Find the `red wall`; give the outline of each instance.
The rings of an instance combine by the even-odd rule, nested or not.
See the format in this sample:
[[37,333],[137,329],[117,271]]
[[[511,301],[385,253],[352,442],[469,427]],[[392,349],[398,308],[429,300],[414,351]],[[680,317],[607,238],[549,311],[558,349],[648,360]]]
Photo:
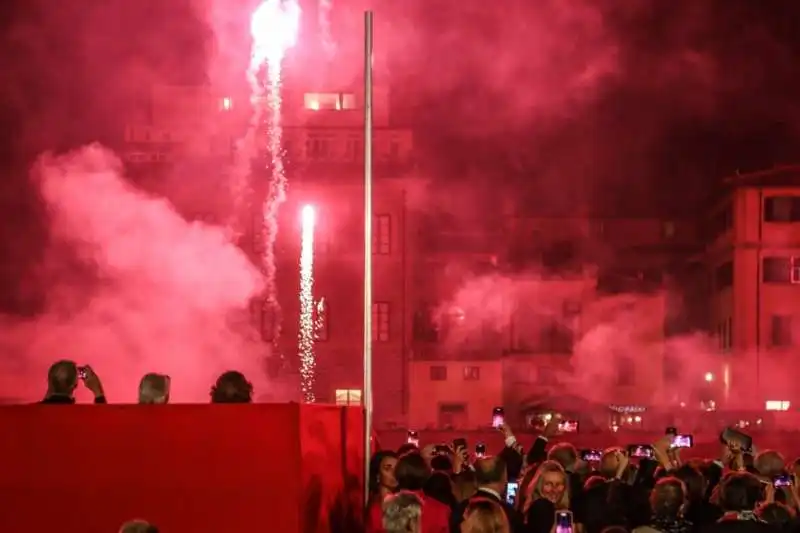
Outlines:
[[[332,407],[268,404],[260,405],[79,406],[13,406],[0,408],[0,462],[0,531],[12,533],[28,531],[113,532],[126,520],[143,517],[170,532],[245,532],[260,528],[287,533],[299,531],[308,514],[309,472],[324,480],[324,490],[318,492],[325,509],[334,507],[329,502],[342,497],[344,482],[340,462],[330,462],[330,456],[341,449],[342,433],[354,432],[353,441],[359,438],[360,427],[342,423],[342,419],[360,421],[359,410]],[[318,527],[303,532],[329,532],[327,517],[317,514]],[[317,448],[319,459],[310,470],[300,461]],[[314,433],[304,428],[301,442],[301,423],[314,419]],[[354,457],[360,454],[360,447],[349,452]]]

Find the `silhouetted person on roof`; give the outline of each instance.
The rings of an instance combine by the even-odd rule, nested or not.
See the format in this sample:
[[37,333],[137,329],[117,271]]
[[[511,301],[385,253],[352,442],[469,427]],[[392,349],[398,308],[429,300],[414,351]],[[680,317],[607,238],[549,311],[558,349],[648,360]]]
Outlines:
[[78,367],[73,361],[62,360],[53,364],[48,371],[48,389],[42,404],[75,404],[74,392],[81,380],[85,387],[94,394],[94,404],[107,404],[103,389],[99,378],[89,366]]
[[222,374],[217,380],[211,391],[211,403],[252,403],[253,388],[251,383],[247,380],[243,374],[237,371],[229,371]]

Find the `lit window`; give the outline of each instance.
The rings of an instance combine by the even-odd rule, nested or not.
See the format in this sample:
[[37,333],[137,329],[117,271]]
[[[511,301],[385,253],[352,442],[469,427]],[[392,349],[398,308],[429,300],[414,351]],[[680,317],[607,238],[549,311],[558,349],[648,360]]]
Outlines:
[[322,110],[349,110],[356,109],[356,102],[354,94],[344,93],[306,93],[304,96],[304,107],[309,110],[317,111]]
[[766,410],[771,411],[787,411],[790,407],[790,401],[777,401],[774,400],[770,401],[766,401],[766,407],[765,405]]
[[374,217],[372,232],[372,242],[373,254],[382,255],[391,255],[391,215],[378,215]]
[[480,372],[481,368],[478,366],[464,366],[464,380],[476,381],[480,379]]
[[230,111],[232,108],[232,99],[229,97],[223,97],[221,100],[220,105],[220,109],[223,111]]
[[390,304],[387,302],[375,302],[372,306],[372,338],[373,342],[388,342],[390,338]]
[[337,406],[354,406],[361,405],[362,401],[362,391],[358,389],[337,389],[335,392],[335,401]]

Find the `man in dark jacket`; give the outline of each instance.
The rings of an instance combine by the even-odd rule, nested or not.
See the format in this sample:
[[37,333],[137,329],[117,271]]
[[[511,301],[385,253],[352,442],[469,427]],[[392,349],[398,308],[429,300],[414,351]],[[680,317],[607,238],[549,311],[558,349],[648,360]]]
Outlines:
[[506,491],[508,479],[507,474],[507,465],[500,456],[483,458],[476,461],[474,465],[478,488],[476,494],[471,498],[462,502],[455,506],[450,522],[450,533],[459,533],[464,514],[470,500],[478,498],[483,498],[493,501],[502,507],[507,517],[512,533],[524,533],[524,525],[521,515],[510,505],[506,501],[504,495]]

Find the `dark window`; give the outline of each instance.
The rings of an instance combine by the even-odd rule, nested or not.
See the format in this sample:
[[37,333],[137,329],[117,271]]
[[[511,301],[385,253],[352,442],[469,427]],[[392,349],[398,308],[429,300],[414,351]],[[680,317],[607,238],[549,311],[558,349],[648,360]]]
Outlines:
[[715,290],[721,290],[725,288],[733,286],[733,263],[729,261],[716,268],[714,278]]
[[765,257],[762,261],[762,280],[766,283],[792,283],[793,277],[793,263],[800,263],[789,257]]
[[632,386],[635,382],[635,364],[632,358],[623,356],[617,358],[617,386]]
[[372,338],[373,342],[388,342],[390,339],[390,304],[387,302],[375,302],[372,306]]
[[792,317],[787,315],[772,315],[771,320],[771,345],[775,347],[787,347],[792,346]]
[[439,365],[434,365],[430,367],[430,381],[447,381],[447,367]]
[[416,311],[413,316],[413,336],[415,341],[428,342],[437,342],[439,337],[438,329],[433,319],[432,309],[428,306],[423,306],[421,310]]
[[796,222],[800,221],[800,197],[794,196],[771,196],[764,199],[764,220],[768,222]]
[[728,317],[719,324],[717,328],[717,333],[720,351],[725,352],[729,352],[732,347],[732,337],[733,333],[732,326],[732,318]]
[[481,370],[479,366],[465,366],[464,369],[464,380],[476,381],[480,379],[480,370]]
[[377,215],[373,218],[372,237],[372,242],[373,254],[382,255],[391,255],[392,236],[391,215]]
[[709,222],[709,232],[711,238],[715,238],[723,234],[732,228],[733,224],[733,215],[732,206],[730,203],[726,203],[722,208],[715,212]]

